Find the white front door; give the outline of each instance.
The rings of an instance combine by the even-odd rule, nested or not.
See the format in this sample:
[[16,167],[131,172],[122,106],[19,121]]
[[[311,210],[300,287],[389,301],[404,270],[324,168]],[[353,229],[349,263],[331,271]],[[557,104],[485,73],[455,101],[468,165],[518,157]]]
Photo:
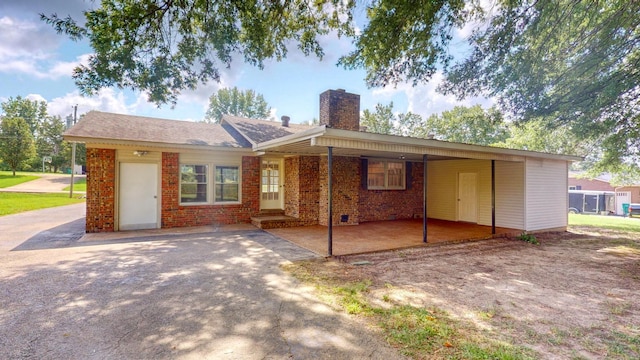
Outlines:
[[283,209],[283,200],[282,187],[283,171],[282,160],[276,159],[261,159],[261,209]]
[[477,180],[477,173],[460,173],[459,176],[458,205],[458,217],[459,221],[477,223],[477,196],[476,192]]
[[151,229],[158,228],[158,165],[151,163],[120,163],[119,174],[119,230]]

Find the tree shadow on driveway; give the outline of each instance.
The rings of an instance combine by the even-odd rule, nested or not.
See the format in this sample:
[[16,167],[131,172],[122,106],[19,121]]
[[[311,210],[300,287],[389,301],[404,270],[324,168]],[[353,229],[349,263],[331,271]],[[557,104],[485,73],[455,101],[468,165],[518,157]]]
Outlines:
[[[342,359],[370,358],[379,359],[398,358],[398,354],[366,327],[318,301],[310,290],[279,270],[284,258],[262,244],[277,243],[268,233],[255,231],[242,233],[204,233],[133,239],[84,246],[71,236],[45,240],[43,231],[4,256],[9,260],[0,273],[0,352],[11,358],[138,358],[295,359],[327,358]],[[66,230],[73,235],[80,219],[50,230]]]

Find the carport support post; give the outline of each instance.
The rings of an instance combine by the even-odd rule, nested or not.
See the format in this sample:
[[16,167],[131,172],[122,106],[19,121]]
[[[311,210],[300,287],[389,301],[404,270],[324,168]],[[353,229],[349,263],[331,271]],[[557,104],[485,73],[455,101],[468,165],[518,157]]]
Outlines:
[[328,256],[332,256],[332,223],[333,219],[332,198],[332,186],[333,188],[332,173],[333,162],[332,155],[332,147],[328,147]]
[[428,190],[427,181],[427,156],[425,153],[423,156],[423,217],[423,243],[427,243],[427,188]]
[[496,229],[495,202],[495,160],[491,160],[491,194],[492,216],[492,235],[496,235]]

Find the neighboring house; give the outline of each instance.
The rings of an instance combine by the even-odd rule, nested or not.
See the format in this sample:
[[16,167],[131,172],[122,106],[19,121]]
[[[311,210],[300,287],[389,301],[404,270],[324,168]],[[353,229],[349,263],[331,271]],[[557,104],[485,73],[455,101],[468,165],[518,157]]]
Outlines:
[[[369,133],[360,131],[359,116],[359,96],[340,90],[328,90],[320,95],[320,126],[292,125],[285,116],[282,123],[225,116],[219,125],[157,119],[91,111],[64,135],[66,140],[87,143],[87,232],[94,232],[252,222],[263,227],[319,225],[354,225],[370,221],[422,218],[424,212],[430,218],[529,231],[566,229],[567,223],[567,176],[570,163],[581,159],[577,157]],[[269,222],[270,215],[282,215],[282,221]]]
[[591,179],[580,177],[580,174],[576,173],[569,173],[568,183],[569,185],[568,190],[577,190],[585,192],[610,192],[615,193],[614,205],[611,207],[615,209],[615,214],[619,215],[623,215],[623,204],[628,203],[640,203],[640,185],[615,186],[610,184],[610,176],[605,175],[601,177]]

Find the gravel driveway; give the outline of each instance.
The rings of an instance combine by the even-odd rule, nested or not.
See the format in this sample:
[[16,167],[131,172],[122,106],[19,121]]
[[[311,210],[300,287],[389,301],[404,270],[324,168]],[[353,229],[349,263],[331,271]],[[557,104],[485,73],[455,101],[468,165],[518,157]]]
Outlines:
[[[0,352],[3,358],[18,359],[167,359],[313,359],[322,358],[345,359],[369,358],[380,359],[398,358],[396,352],[365,326],[326,306],[312,295],[312,289],[303,286],[280,270],[279,265],[289,258],[304,258],[312,255],[260,230],[178,234],[174,233],[98,242],[84,242],[78,239],[83,222],[72,217],[56,226],[48,225],[34,236],[32,228],[23,242],[15,228],[11,236],[0,235]],[[0,234],[8,234],[16,219],[0,216]],[[32,220],[36,223],[40,213],[32,212]],[[56,238],[56,233],[67,234]]]

